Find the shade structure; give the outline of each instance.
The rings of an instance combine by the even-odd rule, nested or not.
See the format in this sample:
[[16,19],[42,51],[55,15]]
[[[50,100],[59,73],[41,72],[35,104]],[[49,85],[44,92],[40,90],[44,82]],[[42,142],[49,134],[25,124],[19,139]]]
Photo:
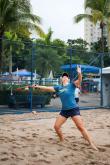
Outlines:
[[102,69],[102,74],[110,74],[110,67],[107,67],[105,68]]
[[[14,75],[23,77],[27,76],[25,77],[30,77],[31,76],[31,72],[26,70],[27,69],[20,69],[22,70],[18,70],[14,72],[12,72],[12,75]],[[36,77],[40,77],[39,76],[36,72]],[[35,76],[35,73],[32,73],[32,76]]]
[[[76,71],[77,69],[77,65],[81,66],[81,69],[83,73],[88,73],[99,74],[100,72],[100,68],[98,67],[88,65],[76,64],[72,64],[71,67],[72,71]],[[61,69],[65,71],[70,71],[70,64],[66,64],[68,65],[63,65],[62,64]]]

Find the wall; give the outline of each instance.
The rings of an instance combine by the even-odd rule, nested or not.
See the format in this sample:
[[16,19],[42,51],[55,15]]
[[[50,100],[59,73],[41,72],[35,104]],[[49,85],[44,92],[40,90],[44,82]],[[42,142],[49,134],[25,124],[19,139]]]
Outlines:
[[110,73],[108,74],[103,74],[103,106],[110,107]]

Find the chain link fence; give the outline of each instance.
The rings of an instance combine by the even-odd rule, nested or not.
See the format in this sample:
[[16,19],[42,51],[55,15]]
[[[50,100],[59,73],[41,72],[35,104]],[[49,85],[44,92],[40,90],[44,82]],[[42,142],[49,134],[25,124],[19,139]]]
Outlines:
[[104,54],[96,52],[91,52],[84,50],[78,50],[72,49],[69,45],[64,47],[59,47],[51,44],[49,45],[38,43],[35,41],[29,40],[31,41],[25,39],[17,41],[5,39],[2,42],[2,50],[0,54],[1,58],[0,67],[0,93],[1,97],[0,102],[1,105],[7,105],[11,108],[16,108],[20,107],[25,108],[23,107],[30,109],[31,112],[33,108],[38,109],[42,109],[39,107],[45,107],[46,110],[51,109],[60,109],[60,104],[59,97],[55,96],[55,94],[42,92],[28,87],[33,84],[38,84],[42,85],[51,86],[57,85],[61,83],[61,76],[63,72],[67,72],[70,76],[70,80],[76,80],[78,76],[76,69],[77,65],[81,65],[83,77],[83,79],[80,90],[80,97],[79,106],[84,108],[91,107],[100,107],[102,98],[101,85],[101,75],[102,57],[103,55],[106,62],[109,56],[109,53],[104,53]]

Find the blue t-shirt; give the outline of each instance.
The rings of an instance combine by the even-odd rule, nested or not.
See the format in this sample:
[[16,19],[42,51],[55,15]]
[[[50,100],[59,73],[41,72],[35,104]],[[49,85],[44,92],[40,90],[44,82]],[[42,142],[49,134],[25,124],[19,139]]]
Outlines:
[[54,88],[57,94],[60,98],[62,103],[62,110],[68,110],[73,108],[78,107],[78,106],[75,100],[75,90],[76,86],[72,83],[67,84],[66,86],[60,85],[54,86]]

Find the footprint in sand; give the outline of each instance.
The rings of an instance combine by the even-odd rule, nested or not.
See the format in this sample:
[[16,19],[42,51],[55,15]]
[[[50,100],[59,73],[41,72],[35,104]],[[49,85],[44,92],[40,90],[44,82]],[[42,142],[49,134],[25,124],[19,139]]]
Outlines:
[[10,159],[6,157],[7,158],[1,158],[0,160],[2,161],[6,161]]
[[107,149],[103,148],[98,147],[99,151],[101,152],[105,152],[106,150]]
[[44,157],[42,158],[48,158],[47,154],[40,152],[39,154],[41,154],[39,155]]
[[16,149],[20,149],[21,147],[22,146],[13,145],[13,148]]
[[9,154],[6,152],[1,152],[2,156],[3,155]]
[[110,148],[110,144],[108,144],[106,145],[103,146],[106,147]]
[[13,152],[11,158],[13,159],[19,157],[14,153]]
[[84,150],[85,148],[83,145],[80,149]]
[[51,164],[51,161],[49,161],[44,159],[40,159],[35,163],[37,164],[38,162],[38,164],[42,162],[43,163],[47,164]]
[[108,125],[106,126],[110,128],[110,125]]
[[54,138],[48,138],[48,140],[54,140]]
[[93,161],[92,162],[91,160],[90,165],[96,165],[97,162]]
[[94,154],[94,152],[93,151],[89,151],[90,154]]
[[27,144],[26,146],[22,146],[23,148],[27,148]]
[[11,142],[15,142],[17,140],[13,139],[10,139],[7,141]]
[[34,157],[38,157],[38,154],[34,153],[31,153],[31,156]]
[[11,130],[15,130],[17,129],[12,127]]
[[23,139],[28,141],[32,141],[34,139],[27,137],[29,138],[25,137],[20,136],[22,137],[20,138],[24,138]]
[[11,154],[16,157],[17,157],[17,154],[13,153]]
[[32,134],[33,137],[36,137],[40,134],[35,133]]
[[57,149],[57,151],[62,151],[62,149]]
[[72,145],[73,147],[77,147],[78,145],[77,143],[76,145],[73,141]]

